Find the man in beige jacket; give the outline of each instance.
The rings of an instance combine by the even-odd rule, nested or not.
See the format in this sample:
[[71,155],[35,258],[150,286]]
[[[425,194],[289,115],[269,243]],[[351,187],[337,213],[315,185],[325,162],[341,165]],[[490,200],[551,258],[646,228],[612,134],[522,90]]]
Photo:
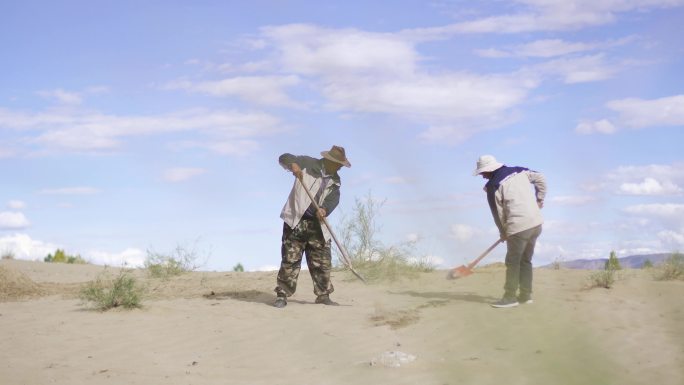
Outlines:
[[[343,147],[333,146],[330,150],[321,152],[322,158],[319,159],[307,156],[298,156],[286,153],[278,157],[281,166],[295,175],[296,179],[280,216],[284,220],[281,251],[281,264],[277,279],[275,307],[281,308],[287,306],[287,298],[295,293],[303,255],[305,252],[310,275],[314,283],[315,303],[327,305],[338,305],[328,297],[334,290],[330,277],[332,265],[331,254],[331,234],[322,222],[322,218],[328,217],[339,204],[341,180],[337,172],[342,166],[351,167]],[[319,207],[318,211],[301,185],[306,186],[313,195]]]
[[546,193],[546,184],[544,174],[522,167],[510,167],[498,162],[491,154],[479,157],[474,175],[479,175],[488,180],[484,188],[495,223],[499,230],[501,240],[505,240],[507,245],[506,264],[506,279],[503,298],[491,306],[501,308],[517,306],[521,303],[526,304],[532,303],[532,282],[533,270],[531,262],[537,238],[541,235],[543,219],[541,213]]

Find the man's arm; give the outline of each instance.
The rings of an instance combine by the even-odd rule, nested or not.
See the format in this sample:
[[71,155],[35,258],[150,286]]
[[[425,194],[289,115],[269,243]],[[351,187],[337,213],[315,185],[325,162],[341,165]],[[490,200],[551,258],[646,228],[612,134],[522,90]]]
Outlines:
[[545,176],[542,173],[530,170],[528,172],[528,178],[530,182],[534,185],[536,199],[539,206],[541,208],[543,207],[544,201],[546,194],[547,188]]
[[285,170],[293,172],[297,177],[297,178],[301,179],[301,169],[310,169],[320,160],[307,156],[298,156],[287,153],[283,153],[279,158],[279,163]]
[[325,210],[327,216],[331,214],[334,209],[338,206],[340,198],[340,191],[339,186],[335,185],[332,190],[325,198],[323,202],[320,207]]

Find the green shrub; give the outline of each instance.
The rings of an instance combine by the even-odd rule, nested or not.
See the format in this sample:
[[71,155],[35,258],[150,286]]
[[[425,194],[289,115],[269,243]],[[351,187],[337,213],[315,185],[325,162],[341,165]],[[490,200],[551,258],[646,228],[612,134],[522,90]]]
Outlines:
[[621,270],[621,266],[618,259],[615,251],[611,251],[609,258],[606,262],[605,265],[605,270]]
[[80,291],[80,298],[87,303],[90,303],[97,310],[105,311],[112,308],[121,307],[128,309],[137,308],[141,307],[141,301],[144,294],[144,288],[138,284],[136,280],[128,270],[121,270],[118,276],[113,279],[104,274],[100,276],[95,280],[85,284]]
[[650,269],[654,267],[653,263],[649,260],[651,259],[646,259],[648,260],[645,260],[641,267],[643,269]]
[[598,287],[607,289],[611,288],[618,278],[617,271],[621,269],[621,267],[617,258],[615,251],[611,251],[609,259],[606,261],[604,270],[593,273],[589,276],[588,281],[587,287],[589,289]]
[[654,269],[653,275],[656,280],[667,280],[684,279],[684,256],[680,253],[673,253],[667,260]]
[[233,271],[236,272],[244,272],[244,268],[242,264],[240,263],[239,263],[233,267]]
[[49,254],[44,258],[44,262],[55,263],[81,264],[89,263],[84,259],[79,255],[70,255],[66,254],[64,250],[60,249],[57,249],[54,254]]
[[589,289],[598,287],[607,289],[611,288],[615,281],[616,281],[615,270],[609,269],[607,270],[602,270],[594,273],[590,275],[589,280],[587,287]]

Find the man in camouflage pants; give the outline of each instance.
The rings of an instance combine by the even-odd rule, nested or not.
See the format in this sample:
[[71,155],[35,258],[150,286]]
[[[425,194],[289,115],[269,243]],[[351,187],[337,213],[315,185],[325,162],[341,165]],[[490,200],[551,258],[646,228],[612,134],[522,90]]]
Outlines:
[[[352,167],[346,157],[344,147],[332,146],[331,150],[321,152],[323,158],[319,159],[306,156],[297,156],[287,153],[280,156],[279,161],[281,166],[295,175],[296,179],[287,201],[281,213],[281,217],[284,221],[281,251],[281,264],[277,279],[275,307],[281,308],[287,306],[287,298],[295,293],[303,254],[306,253],[307,264],[313,281],[316,298],[315,303],[329,305],[338,305],[328,297],[334,290],[330,277],[332,264],[331,255],[331,234],[322,222],[322,218],[329,216],[339,203],[341,181],[337,171],[343,166]],[[314,196],[319,207],[318,211],[302,186],[305,185]]]

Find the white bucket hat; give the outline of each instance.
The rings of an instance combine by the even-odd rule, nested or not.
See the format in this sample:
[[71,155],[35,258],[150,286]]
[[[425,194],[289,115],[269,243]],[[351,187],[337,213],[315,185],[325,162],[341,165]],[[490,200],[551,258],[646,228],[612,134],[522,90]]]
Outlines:
[[473,174],[475,176],[476,176],[484,172],[490,172],[494,171],[503,166],[503,164],[497,161],[494,156],[490,155],[484,155],[480,156],[477,162],[477,167]]

